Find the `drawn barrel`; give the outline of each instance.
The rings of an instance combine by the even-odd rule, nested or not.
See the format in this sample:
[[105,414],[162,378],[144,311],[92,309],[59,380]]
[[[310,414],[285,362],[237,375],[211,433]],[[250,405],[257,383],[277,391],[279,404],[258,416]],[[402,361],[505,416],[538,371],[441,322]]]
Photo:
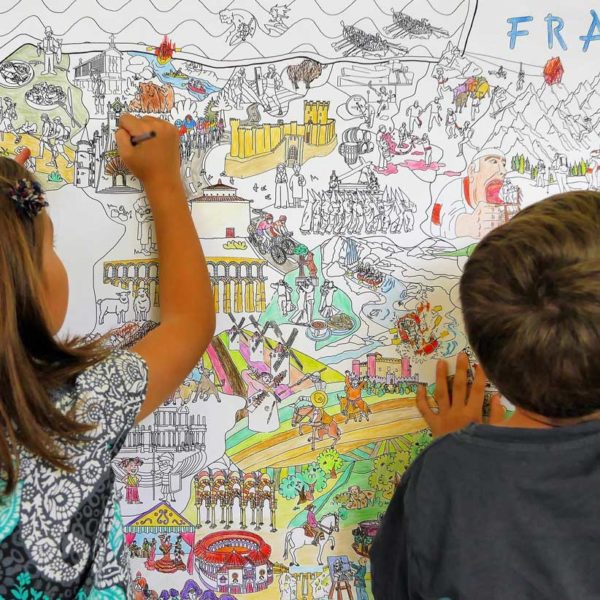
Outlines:
[[357,144],[368,143],[371,137],[371,132],[367,130],[356,127],[345,130],[342,135],[342,141],[344,142]]
[[357,163],[358,159],[359,151],[358,149],[359,147],[357,143],[351,143],[345,142],[338,145],[338,150],[344,159],[347,165],[353,165]]

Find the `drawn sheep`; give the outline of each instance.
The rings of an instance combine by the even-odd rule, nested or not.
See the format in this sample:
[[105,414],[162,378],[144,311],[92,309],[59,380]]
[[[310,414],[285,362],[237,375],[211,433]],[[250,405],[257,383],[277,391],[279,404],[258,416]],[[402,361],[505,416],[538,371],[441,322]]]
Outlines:
[[151,307],[150,299],[148,295],[148,291],[144,288],[140,288],[137,292],[134,301],[133,306],[134,304],[135,319],[138,321],[147,320],[149,311]]
[[106,298],[97,300],[99,324],[103,324],[106,314],[115,314],[117,317],[117,323],[121,324],[125,322],[126,314],[129,310],[130,305],[129,298],[129,291],[117,292],[117,298]]
[[299,90],[298,82],[302,80],[305,84],[307,90],[310,89],[310,84],[322,74],[324,66],[320,63],[311,59],[306,59],[297,65],[289,65],[287,68],[287,74],[295,89]]

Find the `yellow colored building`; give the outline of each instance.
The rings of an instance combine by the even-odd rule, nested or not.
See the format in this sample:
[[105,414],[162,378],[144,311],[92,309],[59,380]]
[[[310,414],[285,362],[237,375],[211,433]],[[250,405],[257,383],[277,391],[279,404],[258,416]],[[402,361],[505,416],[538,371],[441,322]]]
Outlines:
[[326,156],[334,150],[337,144],[337,138],[335,128],[335,120],[329,117],[329,101],[304,101],[304,123],[300,124],[295,121],[287,123],[281,121],[275,124],[265,123],[258,125],[242,125],[237,117],[230,119],[231,135],[231,148],[225,159],[225,171],[228,176],[239,177],[250,177],[273,169],[281,162],[291,168],[295,163],[302,164],[314,157]]

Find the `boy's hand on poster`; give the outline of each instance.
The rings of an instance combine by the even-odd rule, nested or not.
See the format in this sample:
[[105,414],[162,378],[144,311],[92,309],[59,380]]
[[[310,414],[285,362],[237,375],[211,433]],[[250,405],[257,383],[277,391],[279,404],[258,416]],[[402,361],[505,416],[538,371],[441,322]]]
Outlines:
[[[476,366],[472,385],[468,386],[468,374],[469,364],[468,357],[462,352],[456,359],[456,373],[452,381],[451,392],[448,379],[448,366],[445,360],[438,361],[436,372],[436,383],[434,398],[438,408],[436,413],[429,405],[427,395],[427,389],[425,385],[420,386],[417,392],[417,407],[430,428],[434,437],[438,437],[458,430],[472,423],[484,423],[483,408],[487,378],[481,366]],[[496,394],[491,398],[489,424],[498,424],[504,419],[504,408],[500,401],[500,395]]]

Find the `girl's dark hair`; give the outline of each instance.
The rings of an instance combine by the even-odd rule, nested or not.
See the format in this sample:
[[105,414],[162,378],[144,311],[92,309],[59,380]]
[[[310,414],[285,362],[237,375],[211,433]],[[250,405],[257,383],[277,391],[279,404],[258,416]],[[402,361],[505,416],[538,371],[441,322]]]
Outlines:
[[550,418],[584,417],[600,409],[600,192],[581,191],[565,193],[548,198],[523,210],[506,224],[494,230],[480,242],[466,265],[460,285],[460,295],[468,338],[486,373],[502,394],[515,405]]
[[59,469],[70,470],[67,458],[63,453],[58,442],[77,443],[92,426],[76,421],[72,413],[65,414],[57,408],[51,396],[51,392],[72,384],[77,375],[106,356],[108,350],[97,341],[83,345],[76,337],[63,342],[55,339],[49,328],[44,307],[42,264],[44,236],[50,234],[41,214],[33,218],[21,215],[10,196],[11,190],[21,179],[35,180],[27,170],[11,159],[0,158],[0,474],[5,483],[3,492],[8,495],[14,490],[18,479],[19,451],[24,449],[38,456]]

